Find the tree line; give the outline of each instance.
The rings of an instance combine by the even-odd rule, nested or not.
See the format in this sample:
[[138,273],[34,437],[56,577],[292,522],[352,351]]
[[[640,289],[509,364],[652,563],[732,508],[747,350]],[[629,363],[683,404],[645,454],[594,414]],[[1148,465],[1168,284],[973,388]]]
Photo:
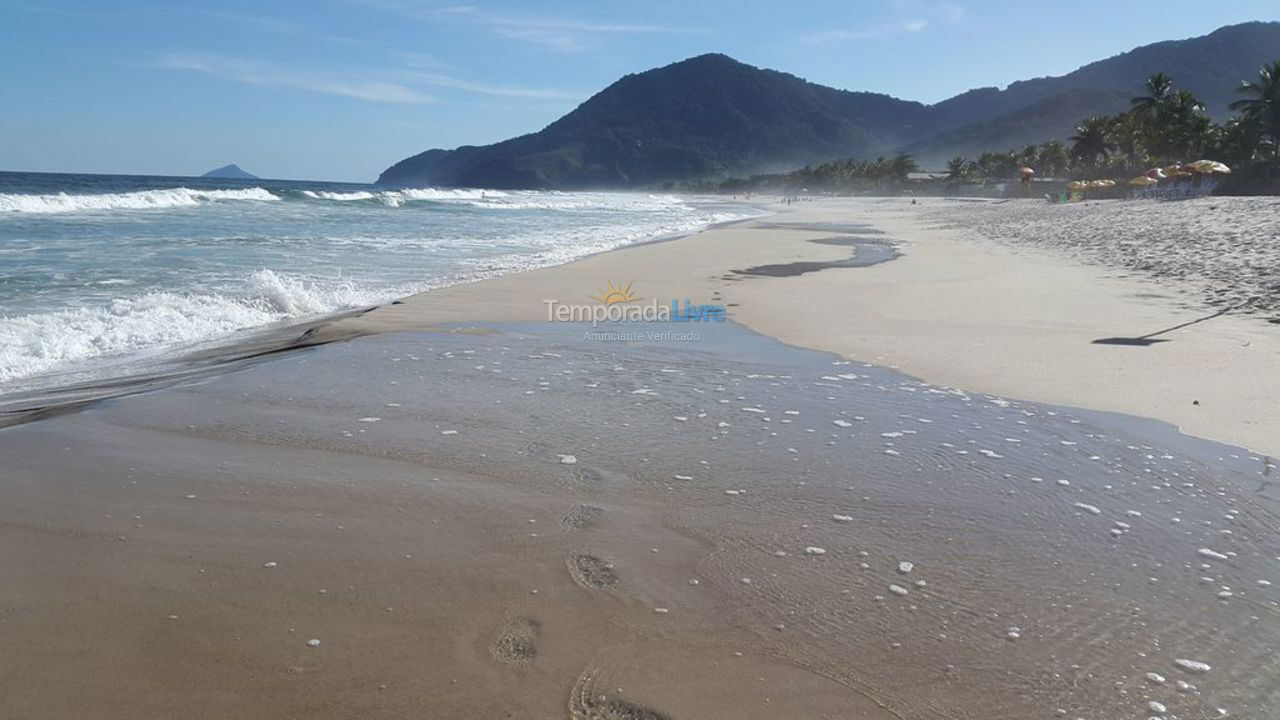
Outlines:
[[[946,178],[951,184],[1018,177],[1020,167],[1032,167],[1039,177],[1118,178],[1140,174],[1150,167],[1210,158],[1230,165],[1235,184],[1280,182],[1280,59],[1262,67],[1255,79],[1239,84],[1240,99],[1230,105],[1235,114],[1223,123],[1214,123],[1199,100],[1189,90],[1176,88],[1172,79],[1161,72],[1147,78],[1144,94],[1131,100],[1129,108],[1115,115],[1095,115],[1081,120],[1068,141],[1052,140],[1004,152],[984,152],[973,159],[957,156],[947,163]],[[693,184],[687,189],[703,191],[746,192],[774,189],[868,190],[900,185],[921,168],[909,154],[901,153],[893,157],[873,160],[842,159],[789,172]]]
[[1128,109],[1115,115],[1093,115],[1082,120],[1066,143],[1055,140],[1004,153],[984,153],[972,161],[958,156],[947,163],[948,179],[960,181],[981,177],[1013,177],[1021,166],[1034,168],[1040,176],[1058,177],[1063,175],[1117,177],[1140,174],[1147,168],[1207,158],[1223,161],[1245,177],[1275,177],[1280,166],[1280,59],[1262,67],[1254,80],[1242,82],[1238,88],[1241,98],[1229,106],[1236,114],[1221,124],[1213,122],[1202,104],[1190,90],[1176,88],[1172,78],[1161,72],[1147,78],[1144,95],[1133,98]]

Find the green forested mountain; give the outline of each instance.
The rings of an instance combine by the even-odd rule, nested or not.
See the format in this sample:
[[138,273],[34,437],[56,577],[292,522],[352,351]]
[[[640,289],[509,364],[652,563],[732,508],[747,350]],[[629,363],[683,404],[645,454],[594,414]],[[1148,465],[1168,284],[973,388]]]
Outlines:
[[1068,137],[1080,117],[1122,111],[1149,74],[1163,72],[1197,95],[1216,118],[1226,115],[1238,81],[1256,76],[1259,66],[1280,56],[1280,23],[1257,22],[1225,27],[1203,37],[1152,44],[1084,66],[1064,76],[1020,81],[1004,89],[979,88],[929,106],[880,94],[830,89],[781,72],[756,68],[717,54],[703,55],[618,80],[543,130],[491,145],[429,150],[396,163],[378,178],[384,184],[528,188],[581,188],[632,187],[789,169],[837,158],[872,158],[902,150],[913,154],[924,166],[941,166],[948,157]]

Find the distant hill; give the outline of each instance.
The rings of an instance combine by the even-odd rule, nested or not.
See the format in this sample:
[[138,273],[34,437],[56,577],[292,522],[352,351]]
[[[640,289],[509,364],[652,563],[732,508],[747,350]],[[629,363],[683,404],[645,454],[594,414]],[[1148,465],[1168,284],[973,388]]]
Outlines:
[[208,178],[253,180],[260,178],[243,170],[235,164],[230,164],[204,173],[201,177]]
[[632,186],[765,169],[779,169],[838,156],[884,153],[911,134],[902,132],[903,119],[918,116],[925,106],[877,94],[842,91],[810,83],[789,74],[758,69],[719,54],[707,54],[620,79],[541,131],[488,146],[428,151],[397,163],[382,174],[379,183],[548,188]]
[[942,167],[949,158],[959,155],[972,158],[986,151],[1002,151],[1021,148],[1050,139],[1064,139],[1070,137],[1081,119],[1096,114],[1114,114],[1129,106],[1131,98],[1140,93],[1132,90],[1126,91],[1075,88],[1058,93],[990,120],[961,126],[932,135],[923,140],[905,145],[902,150],[911,154],[925,167]]
[[815,84],[785,73],[756,68],[718,54],[703,55],[652,70],[623,77],[541,131],[491,145],[429,150],[401,161],[381,173],[379,184],[528,188],[641,187],[668,182],[783,170],[842,157],[872,158],[901,150],[913,153],[924,166],[939,166],[952,155],[1007,149],[1069,135],[1076,122],[1090,114],[1119,112],[1141,89],[1146,77],[1159,70],[1171,75],[1178,87],[1193,90],[1216,117],[1224,117],[1240,80],[1253,77],[1264,62],[1280,57],[1280,23],[1257,22],[1225,27],[1203,37],[1151,44],[1080,68],[1067,75],[1016,82],[1004,89],[978,88],[930,106],[873,93],[844,91]]
[[972,90],[929,107],[940,132],[905,145],[905,150],[934,165],[956,154],[975,154],[984,150],[1004,150],[1048,139],[1063,139],[1071,135],[1076,122],[1090,114],[1115,114],[1129,107],[1129,99],[1142,94],[1146,78],[1159,71],[1172,77],[1177,87],[1192,90],[1216,120],[1230,116],[1229,104],[1240,97],[1235,91],[1241,80],[1255,78],[1262,64],[1280,58],[1280,22],[1253,22],[1224,27],[1202,37],[1153,43],[1088,65],[1062,76],[1019,81],[1002,90],[991,88]]

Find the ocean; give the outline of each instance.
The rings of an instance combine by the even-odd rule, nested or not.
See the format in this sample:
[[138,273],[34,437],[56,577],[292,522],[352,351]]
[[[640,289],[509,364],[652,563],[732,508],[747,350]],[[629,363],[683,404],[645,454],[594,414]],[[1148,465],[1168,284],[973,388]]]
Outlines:
[[112,375],[126,375],[198,347],[234,341],[237,333],[375,304],[441,286],[560,263],[621,246],[694,231],[708,225],[761,214],[750,207],[715,199],[651,193],[560,192],[419,188],[394,189],[346,183],[0,172],[0,393],[62,385]]

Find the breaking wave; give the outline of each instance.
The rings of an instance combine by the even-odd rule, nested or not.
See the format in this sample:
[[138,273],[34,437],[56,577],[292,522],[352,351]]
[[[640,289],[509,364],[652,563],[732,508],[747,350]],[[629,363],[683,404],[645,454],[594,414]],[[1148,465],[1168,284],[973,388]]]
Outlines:
[[26,193],[0,193],[0,384],[0,393],[113,373],[134,363],[165,362],[192,348],[222,341],[239,331],[376,304],[440,286],[567,262],[597,252],[753,214],[750,210],[662,194],[331,186],[273,181],[239,189],[178,187],[142,190],[94,176],[73,187],[44,184],[8,186]]
[[[178,187],[118,193],[80,194],[0,194],[0,212],[43,214],[194,207],[209,203],[240,201],[269,202],[296,200],[345,203],[360,202],[397,208],[409,203],[419,202],[497,210],[550,211],[582,211],[602,209],[626,209],[628,202],[624,196],[593,193],[570,193],[434,188],[409,188],[394,190],[367,190],[345,191],[319,190],[283,191],[277,194],[260,187],[237,189],[197,189]],[[673,196],[636,196],[635,203],[660,204],[680,202]]]
[[206,202],[233,201],[275,201],[281,199],[265,189],[256,187],[243,189],[210,189],[204,190],[180,187],[121,193],[87,194],[0,194],[0,212],[34,213],[39,214],[132,209],[170,208],[199,205]]
[[372,304],[388,298],[387,292],[374,292],[345,282],[326,286],[303,281],[265,268],[251,273],[238,291],[223,293],[184,293],[169,291],[154,291],[130,298],[116,299],[105,305],[91,306],[0,319],[0,382],[41,373],[97,357],[131,353],[165,346],[197,342],[228,333],[288,319]]

